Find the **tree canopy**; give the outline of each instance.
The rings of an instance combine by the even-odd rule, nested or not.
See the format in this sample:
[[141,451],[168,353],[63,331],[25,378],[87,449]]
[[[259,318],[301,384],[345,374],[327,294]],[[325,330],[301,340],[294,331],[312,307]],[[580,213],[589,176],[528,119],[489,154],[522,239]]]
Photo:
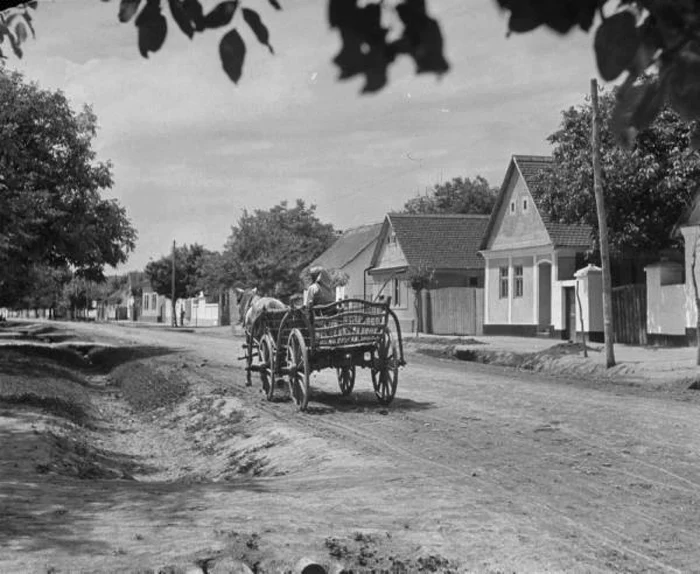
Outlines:
[[256,210],[252,213],[245,211],[228,238],[223,255],[229,274],[229,281],[245,286],[257,287],[259,292],[285,299],[302,290],[301,272],[304,268],[331,245],[337,236],[332,225],[322,223],[315,214],[316,205],[306,205],[300,198],[292,208],[284,201],[268,210]]
[[27,83],[20,74],[8,72],[0,68],[0,172],[0,298],[6,299],[33,266],[56,268],[71,267],[78,275],[95,280],[102,280],[104,265],[115,266],[126,261],[128,253],[135,247],[136,233],[119,202],[102,198],[100,192],[112,185],[111,165],[97,161],[91,144],[96,132],[96,118],[88,106],[79,113],[72,111],[63,93],[40,89],[35,83]]
[[419,195],[407,201],[404,205],[403,212],[414,214],[448,213],[463,214],[490,214],[495,202],[497,190],[491,187],[486,179],[479,175],[473,180],[466,178],[458,177],[444,183],[434,185],[432,190],[424,195]]
[[[682,121],[679,115],[666,106],[650,126],[640,132],[632,148],[628,150],[616,146],[613,135],[615,91],[606,91],[599,96],[599,105],[602,123],[601,136],[601,154],[610,245],[613,250],[654,250],[670,247],[675,243],[670,233],[683,211],[700,187],[700,160],[695,153],[690,153],[689,138],[694,126]],[[593,174],[590,137],[591,105],[587,103],[564,111],[560,128],[548,138],[553,145],[553,167],[540,190],[538,204],[555,221],[590,224],[594,229],[598,228],[593,190]]]
[[[196,296],[203,289],[202,278],[202,270],[204,262],[209,252],[202,246],[198,244],[184,245],[175,248],[175,300]],[[172,295],[172,253],[147,264],[145,270],[145,274],[156,293],[169,297]]]
[[[666,102],[685,120],[700,119],[700,3],[688,0],[495,0],[495,4],[508,15],[508,33],[528,33],[543,25],[563,35],[576,28],[588,32],[595,28],[593,46],[598,70],[603,80],[612,81],[627,74],[618,93],[613,119],[613,130],[618,140],[629,146],[637,132],[648,126]],[[444,54],[444,41],[439,22],[428,14],[427,0],[370,1],[350,0],[327,0],[327,22],[339,35],[341,47],[333,59],[340,80],[361,76],[365,78],[362,92],[375,92],[387,86],[389,68],[402,56],[412,58],[416,73],[444,74],[450,68]],[[190,39],[202,32],[225,29],[219,44],[219,55],[224,72],[236,83],[242,78],[247,49],[245,36],[249,34],[270,53],[274,53],[271,42],[272,34],[265,24],[257,3],[254,8],[240,0],[223,0],[206,14],[200,0],[167,0],[170,19],[163,15],[165,0],[119,0],[118,20],[136,25],[138,50],[145,57],[161,49],[166,40],[169,19]],[[4,56],[2,41],[6,39],[17,57],[22,57],[22,45],[33,31],[31,9],[37,8],[37,1],[0,0],[0,59]],[[638,82],[639,77],[647,72],[656,75],[653,82]],[[268,6],[275,10],[283,10],[279,0],[267,0]],[[694,132],[693,146],[700,146],[700,132]]]

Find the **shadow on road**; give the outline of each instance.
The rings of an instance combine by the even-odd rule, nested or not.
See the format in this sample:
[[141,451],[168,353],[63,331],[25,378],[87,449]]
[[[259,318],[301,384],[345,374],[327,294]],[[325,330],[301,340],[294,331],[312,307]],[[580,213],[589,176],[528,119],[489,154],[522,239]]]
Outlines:
[[428,402],[420,402],[405,398],[397,397],[388,405],[384,405],[379,402],[373,391],[354,391],[345,397],[338,392],[334,393],[318,390],[312,390],[309,407],[306,411],[310,414],[320,415],[331,414],[336,411],[343,412],[376,412],[382,414],[392,410],[426,410],[434,407],[434,403]]

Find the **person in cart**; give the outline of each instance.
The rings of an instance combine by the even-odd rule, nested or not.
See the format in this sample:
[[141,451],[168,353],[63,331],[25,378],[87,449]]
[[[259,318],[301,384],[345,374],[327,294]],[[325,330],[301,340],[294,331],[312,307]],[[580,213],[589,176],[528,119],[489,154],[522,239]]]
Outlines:
[[324,268],[319,266],[314,266],[309,271],[312,282],[311,286],[308,288],[306,305],[310,307],[334,303],[336,301],[334,290],[331,286],[330,276]]

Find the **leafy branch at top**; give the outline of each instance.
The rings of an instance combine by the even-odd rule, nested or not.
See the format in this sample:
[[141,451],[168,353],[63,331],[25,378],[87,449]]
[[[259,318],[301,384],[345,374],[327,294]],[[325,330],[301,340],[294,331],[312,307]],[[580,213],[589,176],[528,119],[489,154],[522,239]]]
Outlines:
[[[510,13],[509,31],[519,33],[528,32],[542,25],[563,34],[576,27],[588,32],[591,28],[597,12],[602,20],[595,32],[594,49],[598,70],[603,80],[612,81],[625,74],[627,75],[617,91],[617,99],[612,119],[614,132],[619,143],[629,148],[637,134],[651,124],[667,103],[687,121],[700,119],[700,3],[692,1],[664,0],[496,0],[500,7]],[[696,130],[691,137],[691,143],[696,150],[700,147],[700,133]],[[650,73],[653,77],[653,81],[641,81]]]

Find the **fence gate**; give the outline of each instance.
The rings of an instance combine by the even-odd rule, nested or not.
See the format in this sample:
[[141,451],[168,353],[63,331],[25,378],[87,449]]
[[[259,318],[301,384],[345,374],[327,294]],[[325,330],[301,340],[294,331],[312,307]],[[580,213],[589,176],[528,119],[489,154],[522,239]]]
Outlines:
[[449,287],[428,290],[425,331],[429,333],[445,335],[483,335],[483,307],[484,303],[483,288],[457,287]]
[[612,288],[612,301],[614,342],[626,344],[647,345],[646,284],[633,284]]

